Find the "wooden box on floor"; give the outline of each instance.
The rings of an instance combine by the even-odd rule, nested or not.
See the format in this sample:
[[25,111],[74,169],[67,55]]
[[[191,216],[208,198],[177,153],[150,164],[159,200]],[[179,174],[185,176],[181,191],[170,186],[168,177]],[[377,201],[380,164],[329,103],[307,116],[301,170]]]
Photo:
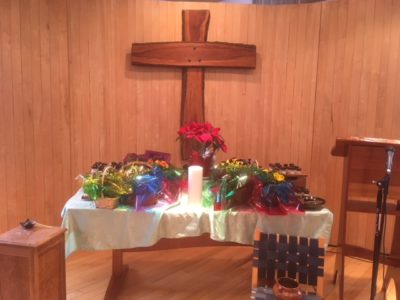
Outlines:
[[28,230],[20,226],[0,235],[0,299],[22,299],[26,300],[53,299],[66,299],[65,270],[65,251],[64,236],[65,230],[61,228],[37,225],[33,228]]

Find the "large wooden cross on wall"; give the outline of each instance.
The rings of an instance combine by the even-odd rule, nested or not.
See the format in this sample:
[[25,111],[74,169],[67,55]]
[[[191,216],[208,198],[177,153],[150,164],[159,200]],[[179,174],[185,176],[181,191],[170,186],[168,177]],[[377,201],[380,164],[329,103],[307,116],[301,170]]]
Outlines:
[[[181,111],[181,125],[193,122],[204,122],[205,118],[204,105],[204,68],[208,67],[217,68],[255,68],[256,64],[256,49],[255,45],[250,45],[216,42],[206,42],[210,17],[210,12],[207,10],[183,10],[183,23],[182,42],[135,43],[132,44],[132,64],[139,65],[177,67],[182,67],[182,88]],[[182,159],[188,159],[190,152],[188,144],[182,144]]]

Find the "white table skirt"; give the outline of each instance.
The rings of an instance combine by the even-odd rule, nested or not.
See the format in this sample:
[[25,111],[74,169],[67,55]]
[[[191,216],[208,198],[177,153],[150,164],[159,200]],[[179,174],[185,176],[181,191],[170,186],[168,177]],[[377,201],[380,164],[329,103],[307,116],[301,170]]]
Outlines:
[[274,216],[258,213],[250,209],[235,211],[215,211],[200,207],[193,207],[182,205],[156,207],[145,211],[126,211],[103,209],[96,209],[93,202],[81,200],[82,192],[80,189],[66,204],[62,212],[63,221],[62,226],[67,229],[66,238],[66,256],[77,250],[101,250],[122,249],[151,246],[163,238],[177,238],[199,236],[205,233],[210,233],[210,238],[217,241],[227,241],[250,245],[253,243],[253,236],[255,228],[265,232],[286,234],[317,238],[324,237],[327,244],[329,242],[333,220],[333,214],[327,208],[313,212],[309,211],[299,215],[293,214],[282,216]]

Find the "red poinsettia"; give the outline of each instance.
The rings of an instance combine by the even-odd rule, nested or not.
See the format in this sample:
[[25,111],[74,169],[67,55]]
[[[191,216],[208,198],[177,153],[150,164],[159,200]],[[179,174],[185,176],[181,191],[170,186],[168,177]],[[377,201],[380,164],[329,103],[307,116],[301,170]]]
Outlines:
[[185,139],[193,140],[199,143],[205,147],[203,148],[207,148],[211,146],[216,150],[221,149],[222,151],[227,152],[227,147],[225,144],[224,140],[220,134],[220,128],[215,128],[209,123],[201,123],[191,122],[191,123],[183,126],[179,129],[178,133],[180,138]]

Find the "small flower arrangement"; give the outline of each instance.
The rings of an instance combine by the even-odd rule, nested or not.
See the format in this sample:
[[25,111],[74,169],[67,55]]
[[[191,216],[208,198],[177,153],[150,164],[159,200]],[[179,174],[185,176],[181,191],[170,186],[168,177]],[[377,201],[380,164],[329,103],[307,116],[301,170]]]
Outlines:
[[233,179],[243,178],[244,175],[249,177],[254,176],[264,184],[277,184],[284,181],[285,179],[284,175],[276,171],[273,171],[267,168],[261,168],[256,160],[246,159],[241,159],[233,158],[228,160],[220,162],[217,166],[213,171],[213,178],[218,179],[224,177],[224,176]]
[[286,214],[289,210],[293,211],[298,210],[298,199],[295,198],[294,191],[292,184],[286,181],[284,175],[278,172],[267,168],[263,168],[258,165],[257,161],[249,159],[242,159],[232,158],[218,164],[212,173],[212,177],[215,182],[219,182],[219,186],[213,188],[217,192],[216,201],[220,201],[219,207],[223,209],[230,208],[241,205],[249,205],[253,207],[257,210],[272,214]]
[[220,134],[220,128],[215,128],[209,123],[199,123],[193,122],[180,128],[178,132],[178,138],[187,142],[192,151],[189,158],[189,165],[199,165],[203,167],[203,176],[208,177],[210,174],[211,170],[214,166],[215,160],[215,152],[220,149],[225,152],[227,152],[227,147],[224,140]]
[[[214,181],[219,182],[220,190],[216,189],[220,195],[221,208],[227,208],[248,203],[251,197],[254,185],[254,178],[258,173],[262,173],[262,169],[258,165],[257,161],[249,159],[241,159],[233,158],[219,163],[212,172],[212,177]],[[274,179],[270,177],[267,179]]]
[[131,186],[127,180],[125,172],[122,172],[121,164],[114,163],[108,164],[97,162],[93,164],[91,172],[82,176],[83,178],[82,187],[84,192],[90,199],[95,201],[102,198],[115,198],[132,193],[132,189]]
[[177,168],[167,161],[160,159],[150,159],[146,161],[130,161],[126,163],[117,163],[113,162],[109,164],[101,162],[97,162],[92,165],[90,172],[79,177],[82,179],[82,187],[84,194],[84,198],[95,202],[96,207],[101,208],[114,208],[118,205],[128,206],[135,205],[135,209],[139,209],[143,206],[154,205],[159,200],[164,200],[171,203],[178,199],[181,186],[181,179],[183,175],[183,170]]
[[227,152],[227,147],[224,140],[220,134],[220,128],[215,128],[209,123],[200,123],[192,122],[189,124],[185,125],[179,129],[178,134],[179,135],[178,139],[190,140],[199,146],[200,146],[200,150],[215,152],[215,151],[220,149],[224,152]]
[[180,180],[183,175],[183,170],[180,169],[176,167],[167,161],[163,160],[153,160],[151,159],[146,162],[154,169],[155,168],[161,169],[160,170],[164,178],[168,180]]

